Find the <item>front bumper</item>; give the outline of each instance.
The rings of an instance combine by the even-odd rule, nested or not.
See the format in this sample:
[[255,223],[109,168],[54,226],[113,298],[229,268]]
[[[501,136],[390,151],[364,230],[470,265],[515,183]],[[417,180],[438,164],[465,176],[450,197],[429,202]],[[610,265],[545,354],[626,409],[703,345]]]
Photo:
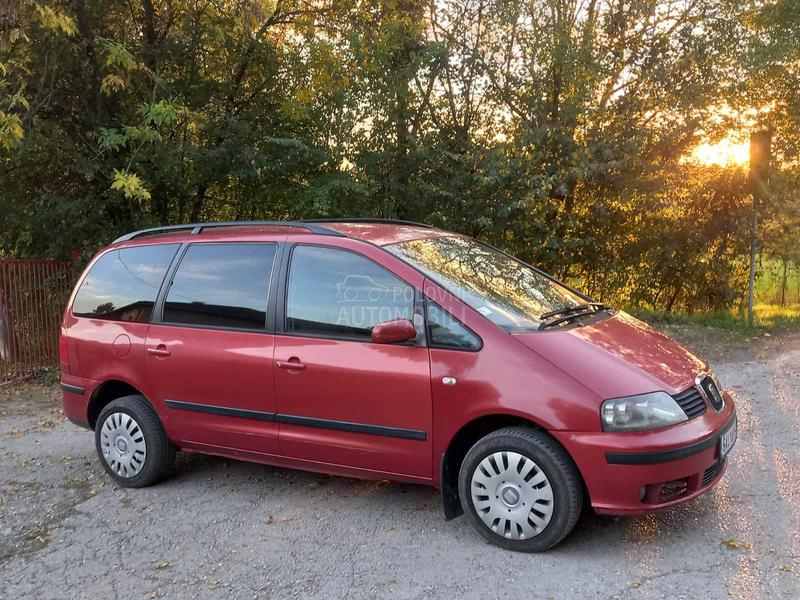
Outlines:
[[736,421],[735,405],[729,394],[724,393],[725,405],[719,413],[710,407],[705,415],[684,423],[656,431],[628,433],[586,432],[552,432],[570,454],[583,475],[594,510],[602,514],[626,515],[637,514],[668,508],[695,498],[713,487],[721,478],[727,467],[727,460],[719,461],[719,439]]

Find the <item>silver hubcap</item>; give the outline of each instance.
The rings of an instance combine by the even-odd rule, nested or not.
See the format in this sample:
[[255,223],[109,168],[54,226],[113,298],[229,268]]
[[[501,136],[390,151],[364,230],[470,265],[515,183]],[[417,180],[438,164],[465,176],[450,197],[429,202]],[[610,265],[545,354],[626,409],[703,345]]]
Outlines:
[[146,455],[146,445],[143,433],[137,422],[130,415],[120,412],[115,412],[108,416],[104,422],[101,431],[101,447],[104,459],[114,472],[120,477],[129,478],[136,476],[142,469],[145,463]]
[[516,452],[495,452],[482,460],[474,471],[471,482],[471,498],[477,514],[486,525],[497,534],[506,538],[518,540],[529,539],[541,533],[550,522],[553,511],[553,490],[547,477],[534,461]]

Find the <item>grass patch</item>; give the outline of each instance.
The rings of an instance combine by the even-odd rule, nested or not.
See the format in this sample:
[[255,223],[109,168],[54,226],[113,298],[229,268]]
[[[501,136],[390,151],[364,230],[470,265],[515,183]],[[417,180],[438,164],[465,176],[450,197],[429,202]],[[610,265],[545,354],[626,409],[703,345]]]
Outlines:
[[[764,257],[759,259],[755,291],[756,302],[771,303],[779,303],[781,298],[783,285],[783,265],[781,261]],[[787,270],[787,278],[784,298],[787,303],[800,303],[800,268],[790,264]]]
[[694,314],[671,313],[634,309],[629,312],[650,323],[683,324],[690,324],[749,334],[766,331],[774,331],[794,329],[800,329],[800,304],[791,305],[782,307],[772,304],[756,304],[754,308],[755,319],[752,325],[748,322],[747,315],[736,311],[724,311]]

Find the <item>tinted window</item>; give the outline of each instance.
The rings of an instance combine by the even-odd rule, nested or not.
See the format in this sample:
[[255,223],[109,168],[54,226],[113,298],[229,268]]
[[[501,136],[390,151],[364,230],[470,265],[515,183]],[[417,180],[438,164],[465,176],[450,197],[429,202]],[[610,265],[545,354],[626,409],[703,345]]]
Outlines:
[[297,246],[292,253],[287,295],[287,332],[330,337],[343,337],[349,339],[370,339],[372,327],[379,323],[400,318],[413,320],[414,290],[409,286],[369,259],[348,251],[312,246]]
[[457,319],[432,300],[427,299],[427,313],[429,337],[431,346],[453,349],[475,351],[481,349],[482,343],[477,336]]
[[194,244],[188,248],[177,269],[165,301],[163,320],[167,322],[202,326],[265,329],[268,290],[276,249],[275,244]]
[[74,301],[72,309],[74,315],[104,319],[135,322],[148,322],[164,275],[178,248],[178,244],[143,246],[109,251],[99,258],[83,281]]
[[386,249],[421,270],[467,304],[498,325],[511,332],[537,330],[541,322],[540,316],[555,309],[577,306],[587,301],[565,287],[515,259],[472,239],[454,236],[446,236],[437,238],[415,240],[387,245]]

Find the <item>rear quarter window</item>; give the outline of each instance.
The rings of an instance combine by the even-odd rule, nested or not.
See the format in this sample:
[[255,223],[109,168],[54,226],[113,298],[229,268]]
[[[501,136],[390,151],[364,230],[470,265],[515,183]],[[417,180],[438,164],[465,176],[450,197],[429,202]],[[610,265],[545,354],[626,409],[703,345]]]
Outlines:
[[74,316],[129,322],[149,322],[154,304],[162,281],[167,270],[178,249],[178,244],[141,246],[108,251],[99,258],[92,267],[79,288],[72,306],[72,312]]

